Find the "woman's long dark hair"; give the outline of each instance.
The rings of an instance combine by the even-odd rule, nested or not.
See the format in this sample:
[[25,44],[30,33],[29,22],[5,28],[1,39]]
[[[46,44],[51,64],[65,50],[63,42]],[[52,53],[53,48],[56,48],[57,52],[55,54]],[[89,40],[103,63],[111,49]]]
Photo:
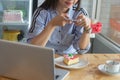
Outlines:
[[[45,0],[41,6],[38,7],[43,8],[47,10],[47,9],[51,9],[55,10],[57,6],[58,0]],[[81,0],[77,0],[79,1],[76,3],[77,6],[75,10],[79,10],[80,8],[80,6]]]

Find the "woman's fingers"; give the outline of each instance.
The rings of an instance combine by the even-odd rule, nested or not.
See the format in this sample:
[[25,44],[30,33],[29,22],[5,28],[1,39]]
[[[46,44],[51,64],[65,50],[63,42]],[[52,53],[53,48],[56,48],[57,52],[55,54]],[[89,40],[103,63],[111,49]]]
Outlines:
[[88,18],[82,14],[77,17],[77,21],[73,22],[78,26],[82,26],[85,27],[90,25],[90,22],[89,18]]
[[86,17],[82,14],[81,14],[76,18],[78,19],[82,19]]
[[77,23],[76,26],[85,26],[87,25],[83,22],[81,23]]
[[64,19],[66,22],[67,23],[71,24],[72,22],[69,18],[68,14],[64,13],[63,15]]

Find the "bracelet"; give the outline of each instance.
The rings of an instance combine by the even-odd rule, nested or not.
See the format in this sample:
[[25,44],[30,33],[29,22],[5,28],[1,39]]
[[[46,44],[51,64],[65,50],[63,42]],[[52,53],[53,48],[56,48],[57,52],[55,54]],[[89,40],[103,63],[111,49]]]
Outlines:
[[86,28],[88,29],[84,28],[84,32],[87,33],[91,33],[91,28]]

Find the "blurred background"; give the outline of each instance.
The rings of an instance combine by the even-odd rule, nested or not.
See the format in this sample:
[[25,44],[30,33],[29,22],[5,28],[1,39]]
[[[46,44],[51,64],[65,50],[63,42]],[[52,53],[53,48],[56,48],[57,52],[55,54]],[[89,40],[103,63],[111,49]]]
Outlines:
[[[91,34],[91,42],[92,46],[89,52],[92,53],[120,53],[120,9],[120,0],[82,0],[81,5],[81,7],[85,8],[88,12],[89,13],[89,17],[93,20],[95,20],[99,21],[103,24],[101,33],[95,34]],[[24,42],[27,40],[23,37],[25,37],[27,31],[29,30],[32,18],[32,16],[36,8],[41,5],[44,1],[45,0],[0,0],[0,38],[3,39],[11,40],[12,41]],[[10,16],[11,14],[11,17],[6,17],[9,16]]]

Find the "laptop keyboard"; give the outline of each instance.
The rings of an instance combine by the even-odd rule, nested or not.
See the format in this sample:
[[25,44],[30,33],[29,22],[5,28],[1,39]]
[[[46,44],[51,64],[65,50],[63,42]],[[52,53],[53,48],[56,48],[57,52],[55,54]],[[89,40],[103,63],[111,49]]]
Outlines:
[[55,71],[55,80],[64,80],[64,79],[69,73],[69,71],[67,70],[56,68]]
[[59,79],[57,78],[61,75],[55,75],[55,79]]

